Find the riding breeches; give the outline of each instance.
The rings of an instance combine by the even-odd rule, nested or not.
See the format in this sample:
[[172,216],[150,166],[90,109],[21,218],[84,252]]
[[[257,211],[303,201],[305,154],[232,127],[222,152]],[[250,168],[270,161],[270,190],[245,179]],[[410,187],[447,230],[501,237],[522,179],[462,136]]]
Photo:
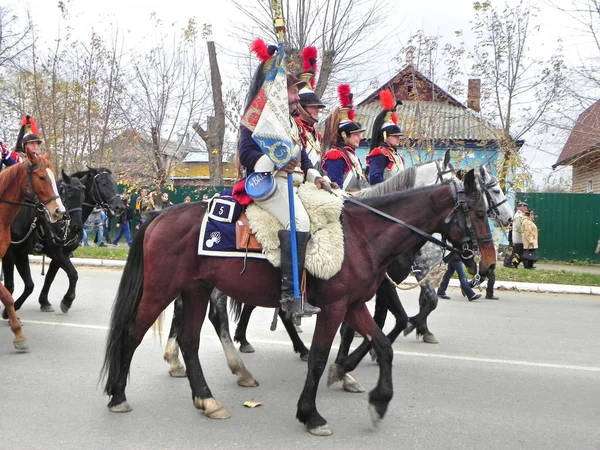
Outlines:
[[[254,201],[258,206],[268,212],[278,220],[286,230],[290,230],[290,224],[289,207],[288,192],[287,177],[275,176],[274,180],[276,184],[276,189],[272,197],[264,201]],[[297,231],[306,232],[310,231],[310,224],[308,215],[297,194],[297,189],[295,186],[294,191],[294,205]]]

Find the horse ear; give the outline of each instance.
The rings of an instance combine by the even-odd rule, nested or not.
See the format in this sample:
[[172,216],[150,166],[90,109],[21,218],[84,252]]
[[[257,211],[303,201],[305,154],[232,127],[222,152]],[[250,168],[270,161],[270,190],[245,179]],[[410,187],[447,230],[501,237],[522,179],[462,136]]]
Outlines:
[[448,149],[445,154],[444,157],[444,166],[447,168],[450,162],[450,150]]
[[65,173],[64,168],[61,169],[62,178],[66,183],[70,183],[71,181],[71,180],[70,176]]
[[462,181],[463,181],[465,189],[465,192],[468,194],[472,193],[477,190],[477,188],[474,169],[470,169],[464,176]]

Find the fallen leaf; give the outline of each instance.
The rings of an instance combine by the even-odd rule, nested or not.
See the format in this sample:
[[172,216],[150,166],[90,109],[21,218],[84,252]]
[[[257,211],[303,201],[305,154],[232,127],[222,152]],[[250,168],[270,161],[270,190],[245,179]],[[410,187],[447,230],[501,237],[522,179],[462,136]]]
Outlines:
[[255,408],[262,405],[262,403],[254,401],[247,401],[243,403],[244,406],[248,408]]

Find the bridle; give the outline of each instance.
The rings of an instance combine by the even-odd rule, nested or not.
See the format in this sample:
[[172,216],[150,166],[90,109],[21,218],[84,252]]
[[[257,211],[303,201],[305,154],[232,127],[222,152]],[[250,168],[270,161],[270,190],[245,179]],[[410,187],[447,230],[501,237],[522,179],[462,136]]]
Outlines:
[[[32,208],[36,208],[41,212],[45,211],[45,206],[53,201],[58,199],[59,195],[56,195],[43,202],[39,198],[37,194],[33,189],[32,176],[36,170],[40,167],[40,163],[33,164],[28,160],[26,164],[27,170],[27,183],[25,191],[25,198],[31,198],[33,201],[16,202],[0,198],[0,202],[17,206],[23,206]],[[40,176],[36,174],[39,179]]]
[[486,198],[488,204],[488,208],[487,212],[488,216],[493,218],[501,216],[500,215],[499,207],[508,201],[506,198],[500,202],[496,203],[493,198],[489,191],[494,187],[499,186],[499,181],[494,178],[488,183],[484,184],[483,188]]
[[437,174],[436,183],[442,184],[446,182],[445,178],[444,180],[444,175],[450,174],[454,174],[454,170],[453,165],[449,163],[445,171],[444,169],[443,171],[442,160],[435,160],[437,170]]
[[[97,178],[103,175],[112,175],[107,171],[105,170],[94,175],[92,179],[92,186],[89,193],[92,203],[87,202],[83,201],[83,205],[93,208],[100,206],[104,209],[109,209],[109,203],[116,198],[121,196],[118,193],[113,196],[107,200],[104,199],[102,193],[99,188],[97,184]],[[91,175],[91,172],[88,174]]]

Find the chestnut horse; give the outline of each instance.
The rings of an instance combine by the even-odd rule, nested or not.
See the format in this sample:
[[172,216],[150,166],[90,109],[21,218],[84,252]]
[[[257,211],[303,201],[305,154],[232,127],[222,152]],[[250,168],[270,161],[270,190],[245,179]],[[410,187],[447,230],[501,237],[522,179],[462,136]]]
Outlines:
[[[46,209],[47,217],[50,222],[57,222],[66,211],[59,196],[51,162],[48,154],[40,155],[28,149],[27,154],[28,161],[23,163],[13,165],[0,173],[0,257],[4,255],[11,242],[10,228],[21,206],[37,208],[41,210]],[[16,314],[13,297],[7,289],[0,282],[0,298],[8,314],[9,324],[15,336],[13,342],[15,349],[23,351],[28,349],[26,338],[23,333],[20,322]],[[34,203],[23,203],[27,191],[34,200]]]
[[[392,348],[389,340],[376,325],[366,306],[385,276],[386,268],[395,257],[425,242],[426,238],[403,225],[393,222],[399,219],[425,233],[441,232],[453,245],[476,254],[475,258],[465,260],[470,272],[486,275],[488,267],[495,263],[495,253],[487,220],[485,200],[476,186],[474,172],[470,171],[465,178],[464,187],[456,182],[368,199],[363,201],[370,210],[350,202],[344,206],[342,217],[345,240],[345,257],[340,271],[328,281],[308,276],[307,295],[310,302],[320,307],[309,357],[307,379],[298,403],[296,416],[314,435],[331,435],[332,430],[316,408],[317,389],[337,330],[344,320],[363,335],[369,337],[377,354],[380,371],[378,384],[369,395],[369,406],[374,424],[383,417],[393,394],[392,373]],[[197,244],[202,218],[207,211],[204,203],[191,203],[173,207],[146,222],[136,237],[128,257],[114,303],[101,376],[106,378],[105,391],[110,397],[108,408],[114,412],[127,412],[131,410],[126,398],[125,389],[133,355],[148,329],[177,296],[182,296],[184,322],[179,339],[196,408],[203,410],[208,418],[228,418],[230,413],[213,397],[204,377],[198,354],[200,335],[212,291],[216,288],[237,301],[276,309],[280,304],[280,271],[265,260],[197,256]]]

